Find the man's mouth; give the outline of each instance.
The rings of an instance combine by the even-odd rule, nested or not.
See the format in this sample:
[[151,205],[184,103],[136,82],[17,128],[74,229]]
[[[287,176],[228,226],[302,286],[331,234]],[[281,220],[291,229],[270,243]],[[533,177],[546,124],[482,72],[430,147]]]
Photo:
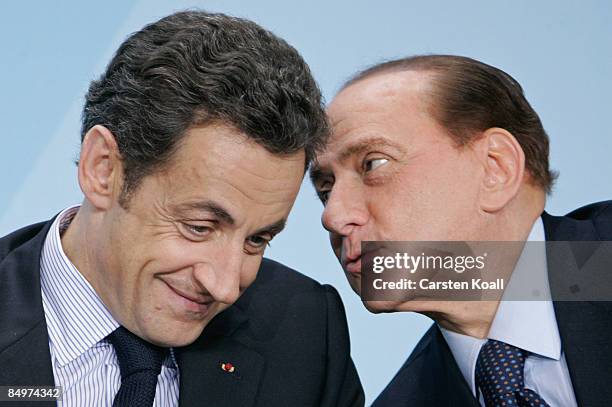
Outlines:
[[175,302],[179,303],[180,306],[188,311],[200,314],[204,316],[208,314],[215,302],[213,298],[211,297],[183,289],[162,280],[166,285],[175,295]]
[[342,257],[341,263],[345,271],[352,275],[361,276],[362,261],[366,262],[365,264],[369,266],[371,263],[373,257],[385,251],[386,247],[384,245],[379,247],[373,248],[375,247],[366,248],[366,251],[362,252],[360,250],[354,253],[352,256]]
[[360,254],[351,258],[347,258],[342,261],[343,265],[343,268],[349,273],[353,275],[360,275],[361,273],[361,256]]

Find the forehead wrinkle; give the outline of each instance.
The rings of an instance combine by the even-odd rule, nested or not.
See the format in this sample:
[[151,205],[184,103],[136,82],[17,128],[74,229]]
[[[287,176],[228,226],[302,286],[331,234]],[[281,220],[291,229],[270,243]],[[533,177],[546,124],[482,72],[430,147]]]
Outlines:
[[[203,180],[202,184],[212,183],[213,180],[218,180],[220,185],[225,185],[250,200],[259,203],[265,204],[266,202],[260,199],[263,195],[276,195],[280,194],[286,189],[291,186],[286,182],[279,186],[279,178],[271,175],[267,176],[259,173],[255,170],[238,166],[232,168],[224,167],[219,168],[215,166],[216,161],[211,160],[204,162],[205,168],[194,166],[186,167],[190,171],[194,179]],[[234,177],[230,176],[231,172],[236,173],[242,173],[249,177],[254,178],[248,186],[241,182],[241,177]],[[216,153],[220,161],[223,157]],[[250,187],[250,191],[245,191]]]
[[[246,198],[256,204],[267,205],[275,204],[279,203],[278,199],[278,195],[282,195],[285,189],[290,187],[284,185],[280,189],[278,184],[277,183],[269,189],[259,188],[255,187],[254,185],[250,185],[252,190],[247,192],[239,185],[235,184],[232,180],[226,179],[225,184],[230,188]],[[263,198],[269,197],[272,202],[268,201]]]

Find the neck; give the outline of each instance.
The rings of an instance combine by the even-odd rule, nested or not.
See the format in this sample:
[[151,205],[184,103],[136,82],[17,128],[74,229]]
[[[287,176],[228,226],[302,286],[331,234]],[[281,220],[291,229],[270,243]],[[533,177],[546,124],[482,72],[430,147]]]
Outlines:
[[500,301],[452,301],[448,303],[448,311],[424,312],[424,314],[435,320],[440,326],[448,330],[476,338],[486,338],[498,307]]
[[[528,237],[533,225],[544,209],[544,194],[535,188],[522,191],[514,202],[509,203],[505,210],[495,214],[492,221],[478,240],[487,241],[525,242]],[[440,326],[451,331],[478,338],[486,338],[497,311],[501,298],[501,293],[498,298],[490,301],[447,301],[439,303],[436,310],[421,312],[435,320]],[[522,246],[516,246],[517,250],[504,249],[507,258],[501,263],[512,265],[507,272],[496,271],[496,276],[503,276],[508,280],[522,251]]]
[[92,224],[92,220],[91,211],[88,204],[84,202],[68,227],[61,237],[61,242],[63,250],[68,258],[76,268],[88,281],[92,286],[96,287],[94,279],[94,268],[95,264],[93,255],[91,252],[91,247],[96,247],[95,234],[90,233],[95,229]]

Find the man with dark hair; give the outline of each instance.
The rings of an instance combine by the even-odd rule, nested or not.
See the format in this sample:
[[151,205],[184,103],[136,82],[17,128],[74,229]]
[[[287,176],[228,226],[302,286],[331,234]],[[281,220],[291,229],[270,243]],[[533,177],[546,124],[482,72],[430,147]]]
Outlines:
[[80,206],[68,208],[48,222],[25,227],[0,240],[0,386],[62,386],[62,406],[292,406],[363,406],[363,393],[351,358],[345,314],[337,292],[262,256],[270,240],[283,229],[309,162],[328,134],[319,90],[300,54],[287,43],[252,22],[219,14],[190,11],[170,15],[133,34],[123,43],[101,77],[92,83],[85,101],[78,179],[85,198]]
[[[604,301],[553,301],[577,295],[588,277],[579,277],[567,293],[562,281],[576,261],[556,261],[558,252],[534,244],[536,257],[541,263],[525,261],[526,242],[577,241],[612,241],[612,202],[597,203],[557,218],[544,212],[545,199],[556,176],[548,167],[548,139],[538,116],[527,101],[519,84],[505,72],[469,58],[447,55],[414,56],[378,65],[359,73],[344,86],[327,109],[333,131],[326,148],[317,156],[310,175],[324,207],[322,222],[330,234],[330,242],[352,288],[361,295],[365,306],[372,312],[412,311],[422,313],[435,321],[390,384],[373,404],[377,406],[501,406],[506,405],[605,406],[612,397],[612,351],[610,347],[612,303]],[[446,242],[456,241],[520,243],[521,250],[508,255],[508,274],[508,286],[523,280],[539,284],[533,294],[539,301],[510,301],[508,289],[488,301],[468,301],[423,290],[405,296],[378,298],[364,296],[369,268],[361,268],[382,249],[363,249],[362,241]],[[582,264],[594,254],[593,246],[583,246],[578,252]]]

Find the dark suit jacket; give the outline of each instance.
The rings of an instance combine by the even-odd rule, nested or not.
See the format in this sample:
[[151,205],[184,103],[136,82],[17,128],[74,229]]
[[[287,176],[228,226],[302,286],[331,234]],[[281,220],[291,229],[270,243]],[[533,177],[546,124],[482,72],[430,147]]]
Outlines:
[[[612,406],[612,302],[554,301],[554,308],[564,352],[578,405],[586,407]],[[476,407],[480,406],[462,375],[450,350],[438,327],[435,323],[425,334],[394,378],[373,403],[374,407],[433,406]],[[563,217],[550,216],[545,212],[542,216],[547,241],[612,241],[612,200],[583,207]],[[558,280],[555,276],[564,274],[566,265],[558,262],[548,253],[548,268],[549,280]],[[556,287],[551,283],[554,299]],[[581,253],[587,258],[590,253]]]
[[[343,305],[337,293],[332,287],[322,285],[276,262],[264,259],[256,280],[234,305],[214,318],[197,341],[176,351],[180,373],[179,406],[232,407],[259,406],[263,407],[284,406],[364,406],[363,390],[350,355],[348,331]],[[15,385],[53,385],[54,381],[48,344],[49,339],[42,305],[40,283],[40,256],[42,247],[51,222],[26,227],[0,239],[0,386]],[[40,402],[18,402],[10,405],[43,407],[56,404]],[[230,361],[236,368],[235,373],[224,372],[219,365]]]

